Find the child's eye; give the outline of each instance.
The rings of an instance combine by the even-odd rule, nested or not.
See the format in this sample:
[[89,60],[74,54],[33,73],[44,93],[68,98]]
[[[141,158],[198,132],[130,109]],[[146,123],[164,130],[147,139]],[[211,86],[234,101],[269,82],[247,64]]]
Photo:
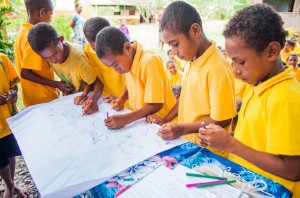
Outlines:
[[173,47],[178,47],[179,43],[175,43],[174,45],[173,43]]
[[237,64],[244,65],[245,63],[245,61],[241,61]]

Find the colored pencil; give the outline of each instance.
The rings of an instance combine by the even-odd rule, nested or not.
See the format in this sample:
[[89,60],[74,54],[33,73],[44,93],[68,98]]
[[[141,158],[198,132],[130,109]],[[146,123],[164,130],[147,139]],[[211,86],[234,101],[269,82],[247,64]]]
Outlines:
[[62,79],[63,79],[66,84],[71,85],[70,83],[64,75],[60,72],[60,75]]
[[200,182],[194,183],[186,184],[186,187],[191,188],[191,187],[195,187],[199,185],[208,184],[213,184],[222,182],[226,182],[228,180],[215,180],[217,181],[204,182]]
[[201,122],[201,126],[205,129],[206,129],[205,122]]
[[231,181],[222,182],[211,184],[202,184],[195,187],[199,188],[212,187],[214,186],[226,184],[234,183],[237,181],[235,180],[229,180]]
[[215,179],[224,180],[229,180],[227,178],[214,176],[207,175],[201,174],[190,173],[186,173],[186,176],[198,177],[207,178]]

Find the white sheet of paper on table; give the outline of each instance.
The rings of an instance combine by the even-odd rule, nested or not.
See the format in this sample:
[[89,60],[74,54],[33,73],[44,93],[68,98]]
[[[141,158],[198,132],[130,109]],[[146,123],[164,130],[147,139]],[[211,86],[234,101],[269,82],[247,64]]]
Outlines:
[[213,187],[205,188],[187,188],[185,185],[188,183],[215,181],[214,179],[201,178],[197,177],[190,177],[186,176],[187,172],[193,173],[197,173],[196,171],[192,170],[181,165],[178,165],[173,171],[163,166],[160,167],[136,184],[120,195],[119,198],[154,198],[158,197],[169,198],[200,198],[239,198],[242,192],[240,190],[229,185],[222,185]]
[[27,108],[15,116],[7,120],[16,138],[21,149],[28,168],[42,197],[71,197],[91,188],[101,183],[110,177],[156,154],[186,142],[185,140],[181,139],[170,141],[162,141],[156,134],[160,126],[153,124],[146,124],[144,120],[140,120],[134,123],[130,124],[119,130],[108,130],[104,125],[104,120],[108,111],[109,115],[129,112],[127,109],[120,112],[112,111],[110,105],[101,101],[98,102],[99,112],[91,115],[82,116],[81,106],[77,106],[73,104],[73,98],[77,95],[73,95],[63,97],[46,104],[37,105]]

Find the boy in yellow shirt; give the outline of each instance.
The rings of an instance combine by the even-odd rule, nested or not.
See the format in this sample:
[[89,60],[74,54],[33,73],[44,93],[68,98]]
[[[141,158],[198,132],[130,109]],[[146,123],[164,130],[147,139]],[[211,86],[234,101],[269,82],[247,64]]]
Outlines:
[[12,64],[9,60],[6,55],[0,53],[0,160],[0,176],[4,181],[7,187],[4,193],[3,197],[8,198],[13,197],[13,193],[17,193],[21,197],[25,197],[29,195],[27,189],[23,189],[14,184],[14,179],[15,165],[16,161],[15,156],[22,155],[16,140],[9,127],[6,121],[6,119],[12,116],[16,113],[16,109],[17,93],[18,90],[17,83],[19,83],[19,79],[14,69]]
[[48,102],[58,98],[58,93],[57,88],[63,92],[67,92],[71,90],[68,85],[62,82],[54,81],[54,75],[53,71],[47,62],[34,52],[28,42],[27,36],[29,31],[34,24],[41,22],[50,22],[53,12],[53,6],[51,0],[25,0],[25,4],[28,15],[28,19],[26,23],[22,24],[22,26],[16,37],[14,52],[17,71],[21,77],[21,82],[23,103],[25,107],[37,104]]
[[172,91],[176,100],[178,100],[179,96],[180,96],[181,88],[181,83],[182,73],[181,71],[177,69],[177,65],[176,65],[175,61],[170,59],[166,63],[167,71],[168,69],[166,76],[167,74],[167,79],[168,79],[171,85]]
[[290,54],[287,59],[287,65],[289,65],[293,67],[293,72],[295,72],[295,77],[300,83],[300,69],[297,65],[298,61],[298,56],[295,54]]
[[182,65],[181,60],[179,60],[177,56],[173,53],[172,49],[171,49],[167,51],[168,58],[171,60],[175,61],[176,64],[178,69],[180,69],[182,72],[184,69],[184,67]]
[[95,51],[95,44],[96,36],[99,31],[105,27],[110,26],[109,22],[105,19],[101,17],[95,17],[88,20],[85,24],[84,29],[84,33],[86,38],[88,42],[85,47],[85,52],[95,70],[96,74],[103,84],[104,87],[102,93],[103,98],[105,102],[110,102],[117,97],[118,97],[123,93],[125,86],[125,75],[115,72],[113,68],[105,65],[99,60]]
[[145,117],[151,114],[155,114],[163,116],[174,106],[175,102],[169,83],[166,78],[166,76],[161,58],[157,55],[150,52],[144,51],[139,43],[135,43],[132,45],[122,31],[117,28],[111,27],[106,27],[97,34],[96,41],[96,53],[103,63],[114,68],[117,73],[125,73],[126,79],[126,84],[127,92],[125,92],[117,99],[113,103],[113,109],[121,109],[124,107],[124,103],[128,98],[129,104],[133,112],[120,115],[114,115],[105,119],[105,125],[110,129],[115,129],[120,128],[134,121]]
[[287,40],[284,45],[283,49],[282,49],[280,54],[281,58],[281,59],[285,64],[286,62],[288,57],[293,51],[293,44],[295,47],[295,43],[291,41]]
[[[33,50],[38,54],[44,59],[52,64],[52,66],[59,76],[68,80],[68,82],[74,86],[74,93],[81,91],[84,92],[79,96],[75,97],[74,102],[76,104],[82,104],[83,110],[83,114],[92,114],[98,110],[97,102],[102,92],[103,86],[101,82],[97,77],[92,67],[81,46],[74,44],[64,42],[64,37],[58,35],[55,29],[50,25],[46,23],[38,23],[30,30],[28,36],[28,40]],[[87,96],[89,89],[83,90],[86,84],[93,87],[94,89],[93,93],[87,101]]]
[[[245,92],[242,106],[239,114],[239,118],[234,137],[227,133],[222,127],[211,124],[199,130],[199,135],[202,141],[211,146],[231,152],[229,159],[253,171],[277,182],[289,190],[296,189],[295,182],[300,180],[300,138],[299,134],[300,112],[300,88],[299,84],[293,76],[292,68],[284,70],[280,55],[281,49],[284,45],[286,35],[281,17],[276,12],[273,8],[265,4],[257,4],[245,8],[237,12],[233,18],[229,21],[224,31],[225,43],[228,55],[232,60],[233,70],[238,76],[249,84]],[[265,188],[273,188],[276,193],[276,184]],[[294,194],[294,197],[299,197],[299,195]]]
[[[166,9],[164,13],[161,25],[165,42],[171,46],[174,53],[175,51],[178,57],[186,61],[190,61],[186,66],[184,70],[184,74],[181,81],[182,88],[180,97],[173,109],[169,112],[167,116],[153,120],[157,123],[162,124],[172,121],[178,115],[178,123],[171,126],[165,125],[160,129],[158,134],[164,139],[175,139],[181,136],[194,143],[200,145],[200,141],[197,133],[200,127],[200,123],[203,122],[206,124],[214,123],[224,127],[230,127],[231,120],[236,115],[233,76],[230,66],[227,64],[216,46],[215,42],[208,40],[203,32],[201,19],[195,8],[185,2],[177,1],[169,5]],[[211,149],[217,153],[224,156],[227,155],[221,151]]]

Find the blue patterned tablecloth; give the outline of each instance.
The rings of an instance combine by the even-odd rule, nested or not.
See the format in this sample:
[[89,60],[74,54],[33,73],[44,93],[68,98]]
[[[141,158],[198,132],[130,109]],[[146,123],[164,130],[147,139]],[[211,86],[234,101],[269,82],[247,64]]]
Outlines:
[[[79,195],[75,196],[75,198],[111,198],[116,197],[146,176],[156,169],[158,167],[163,164],[169,168],[173,169],[177,164],[181,164],[189,168],[193,168],[195,166],[200,166],[204,164],[218,164],[218,166],[226,168],[230,167],[229,171],[243,178],[243,180],[249,183],[259,189],[260,185],[264,184],[264,196],[269,197],[284,198],[291,197],[292,193],[284,187],[276,182],[268,179],[226,159],[214,154],[208,150],[200,147],[192,143],[188,142],[158,154],[152,157],[147,159],[140,163],[127,169],[95,187]],[[261,181],[260,183],[256,183],[255,181]]]

